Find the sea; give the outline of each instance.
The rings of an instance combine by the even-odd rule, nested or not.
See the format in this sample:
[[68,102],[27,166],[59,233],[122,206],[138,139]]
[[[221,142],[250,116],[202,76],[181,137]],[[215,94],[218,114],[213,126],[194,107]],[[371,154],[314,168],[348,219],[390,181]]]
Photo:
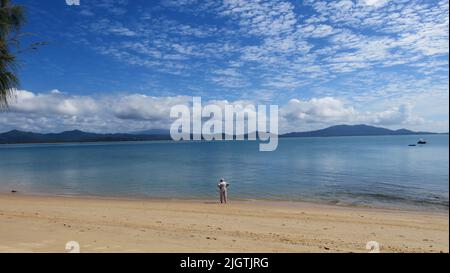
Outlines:
[[[0,145],[0,192],[9,194],[13,189],[24,194],[133,198],[206,199],[218,199],[217,184],[221,177],[230,183],[229,192],[230,200],[270,200],[300,202],[313,202],[338,205],[400,208],[448,211],[449,203],[449,135],[444,135],[408,136],[320,137],[312,138],[280,138],[277,151],[271,152],[259,152],[259,142],[253,141],[172,142],[168,141],[93,143]],[[421,138],[425,138],[428,144],[410,147]]]

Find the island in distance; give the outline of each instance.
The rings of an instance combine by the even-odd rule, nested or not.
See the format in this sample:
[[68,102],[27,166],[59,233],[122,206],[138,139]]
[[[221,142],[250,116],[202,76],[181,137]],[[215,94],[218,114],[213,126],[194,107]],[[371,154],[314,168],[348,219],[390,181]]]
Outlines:
[[[81,142],[100,142],[133,141],[171,140],[170,134],[168,130],[160,129],[154,129],[132,133],[123,133],[107,134],[83,132],[79,130],[67,131],[60,133],[50,133],[46,134],[14,130],[0,134],[0,144],[14,144],[37,143],[58,143]],[[338,125],[319,130],[306,132],[294,132],[281,135],[279,137],[327,137],[350,136],[373,136],[396,135],[418,135],[437,134],[429,132],[419,132],[411,131],[406,129],[394,130],[366,125]]]

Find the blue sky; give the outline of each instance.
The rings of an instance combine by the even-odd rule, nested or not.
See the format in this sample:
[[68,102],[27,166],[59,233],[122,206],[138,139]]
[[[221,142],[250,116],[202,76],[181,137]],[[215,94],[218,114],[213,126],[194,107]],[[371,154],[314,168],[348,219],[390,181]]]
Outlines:
[[188,103],[191,96],[201,96],[205,102],[244,104],[249,103],[279,104],[282,131],[302,131],[343,123],[353,124],[364,123],[393,128],[409,128],[419,130],[448,131],[448,49],[449,1],[362,0],[324,1],[165,0],[157,1],[135,0],[81,0],[81,6],[67,6],[64,0],[15,0],[27,8],[28,23],[24,31],[34,34],[25,39],[24,44],[33,41],[45,41],[49,44],[21,55],[21,88],[17,92],[17,102],[12,104],[10,113],[0,113],[0,130],[19,129],[38,131],[53,131],[80,129],[99,132],[129,131],[169,126],[168,112],[174,103]]

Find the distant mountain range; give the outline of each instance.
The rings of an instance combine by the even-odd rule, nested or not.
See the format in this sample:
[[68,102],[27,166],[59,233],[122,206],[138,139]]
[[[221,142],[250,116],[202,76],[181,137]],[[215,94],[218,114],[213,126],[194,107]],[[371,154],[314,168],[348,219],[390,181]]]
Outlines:
[[137,141],[160,140],[167,140],[171,139],[169,134],[161,135],[135,134],[100,134],[84,132],[79,130],[69,131],[59,133],[39,134],[41,133],[26,132],[15,130],[1,134],[0,135],[0,144],[34,143],[54,143],[77,142],[101,142],[124,141]]
[[377,127],[365,125],[338,125],[319,130],[306,132],[294,132],[282,135],[282,137],[327,137],[350,136],[372,136],[395,135],[419,135],[436,134],[429,132],[417,132],[405,129],[393,130]]
[[[54,133],[44,134],[29,132],[15,130],[0,134],[0,144],[42,143],[55,143],[78,142],[101,142],[124,141],[140,141],[163,140],[172,140],[168,130],[158,129],[126,134],[125,133],[111,134],[101,134],[84,132],[79,130],[68,131],[60,133]],[[365,125],[339,125],[326,128],[321,130],[305,132],[295,132],[282,135],[279,137],[326,137],[349,136],[371,136],[394,135],[413,135],[436,134],[428,132],[416,132],[404,129],[394,130]]]

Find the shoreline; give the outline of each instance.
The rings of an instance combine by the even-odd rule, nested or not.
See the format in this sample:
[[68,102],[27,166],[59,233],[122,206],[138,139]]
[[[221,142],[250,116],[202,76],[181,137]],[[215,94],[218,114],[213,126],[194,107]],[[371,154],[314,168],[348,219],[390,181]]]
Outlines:
[[[430,205],[424,206],[401,205],[387,204],[353,204],[349,202],[339,201],[337,202],[317,199],[303,200],[272,199],[266,198],[241,198],[232,196],[230,200],[231,203],[266,203],[292,205],[306,205],[343,208],[357,208],[373,210],[378,210],[412,212],[434,213],[441,214],[447,214],[450,212],[449,207],[441,206],[434,206]],[[44,193],[34,192],[28,192],[18,191],[14,193],[10,192],[0,191],[0,197],[5,196],[42,197],[52,198],[55,197],[65,198],[109,200],[138,201],[149,201],[192,202],[219,202],[218,198],[205,197],[164,197],[142,196],[131,196],[97,195],[75,194]]]
[[449,212],[430,212],[407,210],[338,206],[312,203],[256,200],[233,201],[226,205],[218,204],[216,200],[170,199],[136,199],[103,197],[44,196],[0,193],[0,252],[65,252],[65,242],[76,241],[80,243],[81,252],[275,252],[367,252],[364,245],[369,241],[377,241],[382,245],[381,252],[449,252]]

